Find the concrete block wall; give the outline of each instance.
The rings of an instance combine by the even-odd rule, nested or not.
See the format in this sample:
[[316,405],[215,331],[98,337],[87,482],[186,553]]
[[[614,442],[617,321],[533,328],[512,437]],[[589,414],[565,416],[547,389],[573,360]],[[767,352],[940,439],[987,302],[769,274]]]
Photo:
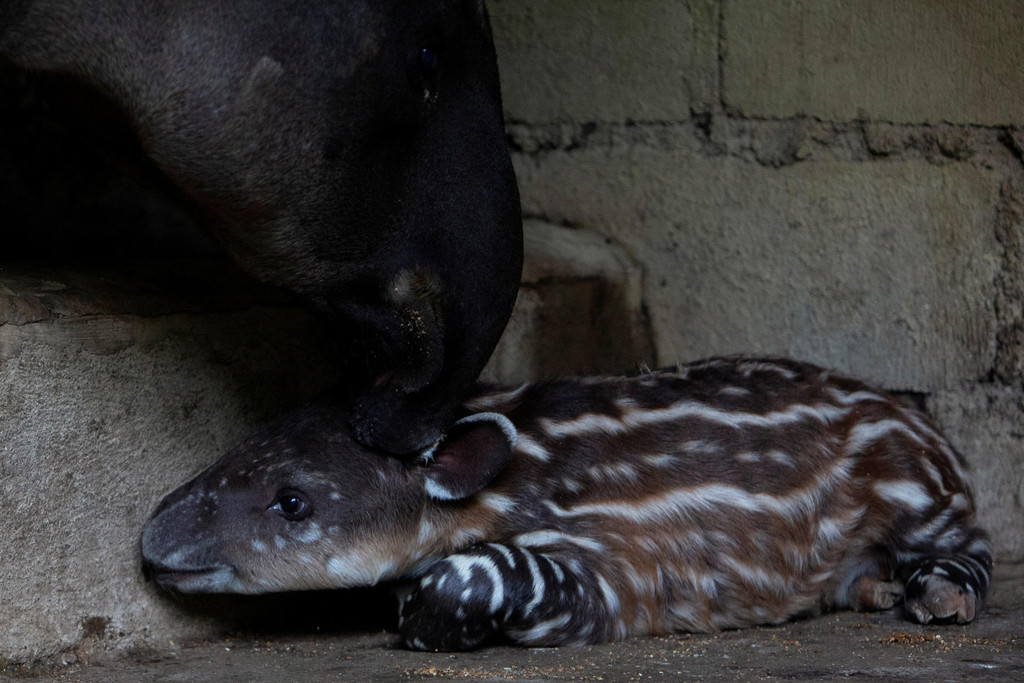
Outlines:
[[980,511],[1003,561],[1024,560],[1024,37],[1024,3],[1019,0],[873,0],[580,0],[489,0],[503,80],[508,133],[527,217],[606,238],[640,267],[642,306],[654,356],[635,360],[662,365],[716,354],[751,353],[792,355],[861,376],[889,390],[909,393],[937,419],[974,467]]
[[623,249],[597,233],[560,227],[528,219],[524,225],[524,269],[518,298],[510,322],[481,377],[483,381],[510,384],[574,374],[616,373],[653,360],[653,343],[642,299],[642,269]]

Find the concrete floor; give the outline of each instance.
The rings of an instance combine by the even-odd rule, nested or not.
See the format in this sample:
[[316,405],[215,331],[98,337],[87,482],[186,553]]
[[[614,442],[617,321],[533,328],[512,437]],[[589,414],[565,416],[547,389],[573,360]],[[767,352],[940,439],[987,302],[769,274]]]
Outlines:
[[986,607],[977,622],[965,627],[923,627],[903,620],[898,613],[838,613],[785,625],[703,635],[684,634],[654,638],[640,638],[608,646],[552,649],[527,649],[497,646],[468,653],[419,653],[398,649],[395,635],[388,631],[287,635],[241,633],[221,641],[171,647],[163,652],[137,652],[121,659],[98,661],[87,652],[79,652],[72,665],[50,670],[7,670],[0,678],[90,682],[153,681],[163,682],[292,680],[378,681],[436,679],[459,681],[501,680],[552,681],[724,680],[882,678],[889,680],[1024,680],[1024,565],[999,566]]

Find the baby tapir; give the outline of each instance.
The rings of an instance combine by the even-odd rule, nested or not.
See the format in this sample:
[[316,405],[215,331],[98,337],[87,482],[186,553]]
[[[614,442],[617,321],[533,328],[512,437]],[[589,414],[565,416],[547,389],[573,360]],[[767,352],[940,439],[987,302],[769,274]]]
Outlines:
[[972,621],[989,584],[992,561],[986,536],[973,523],[974,505],[963,461],[925,416],[858,382],[793,360],[715,359],[632,377],[574,378],[480,392],[465,405],[466,414],[434,450],[413,461],[382,455],[356,444],[337,410],[302,409],[245,442],[163,501],[143,532],[142,553],[158,585],[181,592],[250,593],[367,585],[394,578],[411,580],[400,602],[399,627],[406,646],[419,649],[467,649],[496,636],[530,646],[610,642],[634,635],[721,629],[775,623],[824,608],[887,609],[901,602],[910,618],[923,623]]

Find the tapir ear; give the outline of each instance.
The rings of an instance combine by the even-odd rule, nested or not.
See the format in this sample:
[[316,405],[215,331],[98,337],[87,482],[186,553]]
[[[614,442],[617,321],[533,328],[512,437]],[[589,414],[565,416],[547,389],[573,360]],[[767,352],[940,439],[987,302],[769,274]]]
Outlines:
[[509,460],[517,438],[515,427],[505,416],[494,413],[478,413],[459,420],[434,450],[423,455],[426,466],[426,491],[432,498],[440,500],[459,500],[469,497],[486,487],[503,469]]

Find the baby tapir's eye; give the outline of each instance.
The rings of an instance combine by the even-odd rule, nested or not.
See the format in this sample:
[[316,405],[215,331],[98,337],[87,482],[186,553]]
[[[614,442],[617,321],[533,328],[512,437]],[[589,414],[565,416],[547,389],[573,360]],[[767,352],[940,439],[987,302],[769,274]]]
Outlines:
[[294,489],[283,489],[277,493],[274,503],[267,509],[279,512],[282,516],[291,521],[297,521],[308,517],[311,512],[311,507],[302,493]]

